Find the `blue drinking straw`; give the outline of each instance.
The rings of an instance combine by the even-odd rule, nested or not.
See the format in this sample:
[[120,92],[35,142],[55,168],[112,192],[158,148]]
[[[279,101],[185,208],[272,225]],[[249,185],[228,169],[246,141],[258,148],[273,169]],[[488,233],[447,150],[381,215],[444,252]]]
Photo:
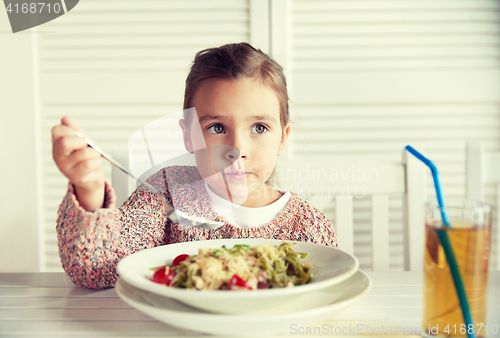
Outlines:
[[[460,303],[468,337],[471,338],[476,338],[475,329],[472,318],[463,282],[453,249],[446,230],[435,229],[447,259]],[[429,160],[408,144],[405,149],[429,167],[431,171],[433,179],[443,224],[448,228],[451,227],[445,205],[438,176],[438,171],[434,163]],[[472,328],[472,333],[470,333],[470,328]]]

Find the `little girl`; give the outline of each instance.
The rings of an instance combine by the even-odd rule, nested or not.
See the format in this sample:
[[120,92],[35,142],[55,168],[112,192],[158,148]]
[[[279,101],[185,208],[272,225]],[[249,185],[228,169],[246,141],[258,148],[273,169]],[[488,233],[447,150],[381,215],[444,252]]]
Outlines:
[[[75,134],[74,129],[86,134],[74,120],[64,116],[60,124],[52,129],[53,157],[59,169],[69,179],[68,190],[59,208],[57,222],[58,245],[63,268],[77,286],[93,288],[113,287],[117,278],[116,267],[118,262],[126,256],[141,250],[171,243],[199,240],[237,238],[267,238],[309,242],[336,247],[337,241],[331,222],[318,210],[292,192],[281,192],[267,184],[275,166],[277,156],[283,151],[290,132],[288,101],[286,82],[281,66],[262,52],[244,42],[204,50],[197,53],[186,82],[184,102],[185,116],[180,122],[187,151],[195,154],[197,166],[171,166],[160,170],[149,178],[148,182],[163,192],[168,201],[181,211],[224,223],[221,227],[211,230],[175,224],[165,216],[160,197],[141,185],[119,209],[115,209],[115,197],[113,189],[105,179],[100,155]],[[214,149],[218,146],[227,146],[226,151],[221,156],[228,162],[223,176],[206,174],[202,149]]]

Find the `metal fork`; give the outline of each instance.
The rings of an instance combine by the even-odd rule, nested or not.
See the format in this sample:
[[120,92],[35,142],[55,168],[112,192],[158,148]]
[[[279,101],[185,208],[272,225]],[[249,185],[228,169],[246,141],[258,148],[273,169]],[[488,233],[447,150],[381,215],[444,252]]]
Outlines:
[[104,158],[117,167],[123,172],[142,184],[158,195],[163,203],[167,217],[175,223],[178,223],[184,225],[207,229],[217,229],[225,223],[208,220],[204,218],[188,215],[181,211],[176,209],[169,203],[167,201],[163,195],[158,189],[141,179],[137,177],[130,172],[122,165],[115,160],[98,146],[91,140],[87,138],[81,133],[75,130],[76,135],[84,139],[88,146],[94,149]]

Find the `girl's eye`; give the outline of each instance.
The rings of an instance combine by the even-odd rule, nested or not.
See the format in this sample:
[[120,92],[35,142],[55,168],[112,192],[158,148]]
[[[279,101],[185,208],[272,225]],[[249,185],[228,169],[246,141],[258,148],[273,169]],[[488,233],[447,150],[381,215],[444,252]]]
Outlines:
[[225,132],[224,127],[220,124],[215,124],[206,129],[210,132],[216,134],[221,134]]
[[261,124],[258,124],[252,127],[252,133],[261,134],[263,134],[268,131],[268,129],[265,125]]

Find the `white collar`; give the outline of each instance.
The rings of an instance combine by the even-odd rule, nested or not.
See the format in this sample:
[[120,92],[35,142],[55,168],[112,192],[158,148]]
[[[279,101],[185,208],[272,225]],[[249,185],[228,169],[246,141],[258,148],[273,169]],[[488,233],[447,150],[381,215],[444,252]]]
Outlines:
[[214,193],[205,181],[205,186],[208,194],[212,202],[215,211],[230,223],[240,227],[256,227],[264,225],[274,220],[281,212],[289,202],[291,195],[290,191],[283,194],[279,199],[268,205],[262,207],[252,208],[241,206],[230,202]]

